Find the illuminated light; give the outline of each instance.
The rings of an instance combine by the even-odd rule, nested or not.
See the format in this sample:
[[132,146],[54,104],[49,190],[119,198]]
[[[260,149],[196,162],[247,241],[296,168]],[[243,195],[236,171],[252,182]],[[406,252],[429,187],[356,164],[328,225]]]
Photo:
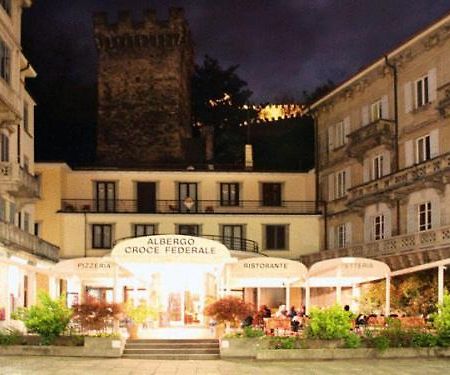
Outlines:
[[28,264],[28,260],[15,256],[11,256],[9,259],[16,263],[23,265],[27,265]]

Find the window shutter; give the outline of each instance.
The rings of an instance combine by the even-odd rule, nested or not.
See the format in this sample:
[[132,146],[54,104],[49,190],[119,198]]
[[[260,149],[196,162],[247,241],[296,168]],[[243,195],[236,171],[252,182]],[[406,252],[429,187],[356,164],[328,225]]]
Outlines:
[[432,68],[428,73],[429,96],[429,101],[432,102],[436,100],[437,94],[437,85],[436,72],[436,68]]
[[363,126],[369,124],[369,108],[366,104],[366,106],[362,107],[361,111],[362,125]]
[[430,138],[431,158],[437,157],[439,154],[439,129],[435,129],[430,132]]
[[346,144],[348,142],[348,138],[347,137],[350,133],[351,132],[350,123],[350,117],[346,117],[343,122],[344,124],[344,143]]
[[404,91],[405,109],[405,113],[408,113],[412,111],[412,101],[413,97],[412,92],[412,82],[407,82],[404,86]]
[[388,119],[389,117],[389,111],[388,96],[386,95],[384,95],[381,100],[382,110],[381,108],[382,114],[382,118],[384,119]]
[[418,230],[417,225],[417,216],[418,214],[417,209],[417,204],[413,204],[408,206],[407,211],[407,233],[410,234],[414,233]]
[[383,172],[382,170],[383,176],[389,175],[391,172],[391,158],[390,151],[386,150],[383,154]]
[[333,249],[335,247],[334,234],[334,229],[336,229],[332,226],[330,226],[328,230],[328,249]]
[[348,223],[345,223],[345,232],[346,230],[345,236],[346,242],[346,246],[350,245],[353,241],[352,240],[352,226],[350,222],[346,222]]
[[440,205],[440,198],[436,198],[431,201],[431,221],[432,229],[437,229],[440,225],[441,220]]
[[367,216],[365,217],[364,228],[364,238],[365,242],[370,242],[372,241],[372,237],[371,232],[372,234],[373,217],[369,216]]
[[370,173],[371,161],[369,158],[365,158],[363,162],[363,182],[369,182],[370,180]]
[[330,126],[329,128],[328,126],[328,151],[332,151],[334,148],[334,133],[335,129],[334,126]]
[[384,214],[385,226],[385,233],[384,231],[385,238],[390,238],[392,235],[392,215],[391,210],[388,210],[383,213]]
[[348,167],[345,170],[345,190],[346,190],[345,194],[347,194],[347,192],[351,187],[351,169],[352,168]]
[[335,176],[333,172],[332,174],[328,175],[328,200],[330,201],[334,200],[334,190],[335,190],[334,186],[334,182]]
[[404,145],[405,151],[405,168],[414,164],[414,160],[413,141],[411,140],[407,140]]

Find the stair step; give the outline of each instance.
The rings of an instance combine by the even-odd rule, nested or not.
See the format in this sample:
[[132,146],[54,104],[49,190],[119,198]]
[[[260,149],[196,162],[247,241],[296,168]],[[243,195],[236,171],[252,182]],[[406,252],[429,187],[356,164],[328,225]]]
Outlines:
[[210,349],[185,349],[181,350],[177,349],[153,349],[155,348],[149,349],[130,349],[124,348],[124,354],[219,354],[220,351],[216,348]]
[[220,359],[220,354],[124,354],[121,358],[136,359],[161,360],[207,360]]
[[135,349],[146,348],[155,348],[159,349],[170,348],[178,349],[193,348],[199,349],[203,348],[207,349],[212,348],[219,348],[219,343],[200,343],[196,344],[188,343],[176,343],[172,344],[162,343],[148,344],[150,343],[127,343],[125,348]]
[[130,339],[126,342],[131,344],[140,343],[170,343],[168,344],[177,343],[217,343],[220,341],[216,339],[134,339],[130,340]]

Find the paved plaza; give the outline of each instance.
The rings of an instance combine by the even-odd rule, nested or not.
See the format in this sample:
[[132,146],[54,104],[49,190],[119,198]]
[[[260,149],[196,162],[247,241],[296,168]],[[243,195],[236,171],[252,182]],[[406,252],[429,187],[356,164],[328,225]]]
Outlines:
[[0,375],[40,374],[63,375],[70,375],[81,374],[85,375],[96,374],[106,375],[123,374],[162,374],[178,374],[187,375],[196,374],[207,375],[276,374],[312,374],[316,375],[329,374],[345,374],[384,375],[393,374],[397,375],[410,374],[446,374],[450,366],[450,359],[441,359],[372,360],[312,361],[305,362],[291,361],[264,362],[251,360],[180,361],[141,360],[127,359],[95,359],[56,357],[25,357],[5,356],[0,358]]

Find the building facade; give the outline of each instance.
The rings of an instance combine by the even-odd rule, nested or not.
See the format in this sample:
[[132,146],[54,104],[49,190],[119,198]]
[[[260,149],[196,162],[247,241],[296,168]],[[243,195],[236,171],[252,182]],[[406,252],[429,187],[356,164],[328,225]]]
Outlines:
[[450,51],[450,16],[446,16],[359,72],[312,105],[311,110],[316,122],[319,199],[325,201],[327,206],[320,254],[300,258],[307,264],[323,259],[341,256],[359,256],[377,258],[387,262],[393,271],[418,267],[439,262],[450,257],[450,123],[449,119]]
[[148,11],[144,14],[142,22],[132,22],[130,12],[121,12],[116,23],[109,23],[105,13],[97,14],[94,18],[94,31],[98,57],[98,83],[97,159],[102,165],[129,166],[163,164],[185,161],[185,144],[191,135],[190,83],[194,65],[193,56],[193,45],[189,28],[182,9],[169,8],[169,20],[158,20],[154,11]]
[[35,235],[35,203],[40,197],[39,181],[35,175],[34,164],[34,101],[25,89],[25,80],[37,75],[21,51],[21,15],[23,9],[31,5],[31,1],[19,0],[6,0],[0,2],[0,286],[0,326],[10,324],[10,313],[19,307],[29,306],[35,302],[37,291],[41,289],[56,294],[59,282],[49,273],[49,267],[58,260],[58,247],[44,241]]

